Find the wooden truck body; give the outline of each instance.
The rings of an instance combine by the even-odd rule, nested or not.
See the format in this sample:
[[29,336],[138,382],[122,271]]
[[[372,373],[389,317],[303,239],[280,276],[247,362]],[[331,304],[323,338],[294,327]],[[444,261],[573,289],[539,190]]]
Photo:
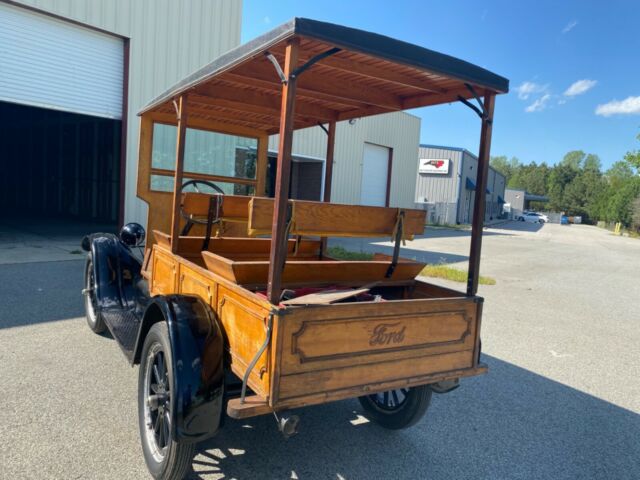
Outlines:
[[[297,420],[286,412],[290,409],[357,397],[369,418],[386,428],[404,428],[415,424],[426,411],[432,392],[443,393],[456,387],[460,378],[486,372],[480,360],[480,329],[483,302],[477,291],[486,187],[495,95],[509,91],[506,79],[464,61],[377,34],[306,19],[298,18],[221,56],[159,96],[140,112],[141,119],[137,185],[139,197],[148,204],[147,232],[138,224],[126,224],[119,235],[95,233],[82,240],[87,256],[84,293],[88,324],[96,333],[108,328],[132,364],[139,364],[139,424],[145,461],[154,478],[178,479],[188,470],[195,443],[216,434],[225,413],[237,419],[274,412],[285,435],[295,433]],[[337,122],[390,112],[458,101],[472,108],[482,120],[467,287],[463,293],[418,279],[424,263],[401,257],[401,244],[425,232],[425,211],[393,206],[381,207],[331,204],[331,190]],[[293,131],[319,125],[327,132],[326,168],[322,202],[289,199]],[[377,253],[369,260],[352,261],[332,258],[326,242],[335,237],[387,238],[395,242],[392,254]],[[268,166],[268,139],[279,133],[277,163]]]

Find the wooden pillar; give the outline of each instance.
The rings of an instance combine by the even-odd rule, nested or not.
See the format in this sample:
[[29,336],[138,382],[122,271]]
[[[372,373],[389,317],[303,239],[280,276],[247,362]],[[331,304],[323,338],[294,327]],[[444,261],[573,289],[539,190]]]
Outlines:
[[286,258],[287,239],[286,228],[290,177],[291,171],[291,153],[295,110],[296,78],[291,76],[291,72],[297,67],[299,39],[294,38],[287,44],[285,57],[284,74],[288,81],[282,88],[282,94],[278,154],[275,187],[274,214],[273,214],[267,296],[271,303],[277,305],[281,294],[281,278]]
[[493,117],[495,101],[495,94],[489,92],[485,92],[484,101],[484,107],[487,117],[482,122],[477,174],[474,207],[473,212],[471,246],[470,248],[467,290],[467,295],[472,296],[477,293],[481,252],[481,246],[485,211],[486,197],[486,189],[490,157],[490,153]]
[[[324,191],[323,198],[323,202],[331,202],[332,175],[334,158],[335,143],[336,125],[336,121],[331,121],[328,126],[326,155],[325,166]],[[327,247],[327,237],[321,237],[321,248],[320,255],[324,257]]]
[[268,168],[268,144],[269,138],[266,134],[258,138],[258,143],[256,165],[256,181],[255,196],[266,196],[266,179]]
[[176,155],[176,161],[174,179],[173,201],[171,231],[171,249],[173,253],[177,252],[180,227],[180,204],[181,200],[180,189],[183,179],[184,156],[188,113],[187,104],[188,102],[186,93],[178,99],[178,121],[177,132]]
[[331,121],[328,126],[328,130],[326,154],[325,171],[324,189],[323,202],[330,202],[332,182],[332,175],[334,159],[335,138],[336,130],[336,121]]

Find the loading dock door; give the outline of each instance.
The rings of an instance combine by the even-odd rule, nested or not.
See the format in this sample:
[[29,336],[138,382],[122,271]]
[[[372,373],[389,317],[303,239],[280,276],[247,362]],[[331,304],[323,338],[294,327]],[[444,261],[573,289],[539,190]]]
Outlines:
[[98,32],[22,8],[0,2],[0,96],[0,101],[120,120],[122,113],[124,56],[123,39]]
[[387,197],[388,172],[390,153],[390,148],[368,143],[364,143],[364,149],[361,188],[361,204],[373,206],[385,206]]

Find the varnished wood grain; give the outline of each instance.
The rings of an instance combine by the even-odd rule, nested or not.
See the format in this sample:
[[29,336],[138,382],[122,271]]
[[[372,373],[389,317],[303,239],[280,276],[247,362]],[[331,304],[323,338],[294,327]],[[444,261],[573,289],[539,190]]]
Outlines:
[[[321,260],[292,260],[287,260],[282,273],[282,284],[304,285],[324,285],[341,284],[345,282],[362,286],[373,282],[385,280],[391,261],[345,261]],[[201,252],[208,269],[230,281],[243,285],[266,285],[270,261],[265,260],[243,261],[237,261],[209,252]],[[401,259],[389,280],[409,280],[415,278],[425,265],[411,260]]]
[[[290,230],[290,234],[343,237],[391,237],[394,233],[400,209],[394,208],[346,205],[296,200],[289,200],[292,210],[292,224]],[[273,199],[254,197],[249,204],[249,214],[248,227],[250,235],[264,234],[269,232],[273,213]],[[401,209],[405,212],[404,229],[405,238],[410,239],[415,235],[424,233],[426,214],[425,210]]]

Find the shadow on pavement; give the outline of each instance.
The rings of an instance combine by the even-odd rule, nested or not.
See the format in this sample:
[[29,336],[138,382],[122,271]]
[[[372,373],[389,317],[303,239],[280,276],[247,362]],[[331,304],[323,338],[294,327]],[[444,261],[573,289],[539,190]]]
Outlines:
[[83,286],[84,265],[85,259],[84,255],[79,255],[79,259],[75,261],[45,262],[0,265],[0,328],[6,328],[62,320],[84,316],[83,300],[81,293]]
[[496,358],[485,356],[491,372],[486,376],[464,380],[460,388],[446,395],[435,395],[426,417],[414,428],[403,431],[387,431],[365,421],[358,401],[352,400],[302,409],[296,412],[301,416],[300,433],[287,441],[278,433],[272,415],[240,421],[228,420],[219,435],[200,446],[194,459],[192,479],[245,479],[249,478],[348,479],[381,478],[414,479],[450,479],[543,478],[564,479],[587,478],[640,478],[640,443],[637,436],[640,431],[640,415]]

